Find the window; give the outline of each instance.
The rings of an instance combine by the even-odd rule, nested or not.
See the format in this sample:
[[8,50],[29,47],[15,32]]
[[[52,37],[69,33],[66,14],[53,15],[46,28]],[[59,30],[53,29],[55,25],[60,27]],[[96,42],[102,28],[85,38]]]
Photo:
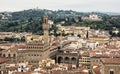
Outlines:
[[34,61],[34,63],[37,63],[37,61]]
[[20,71],[23,72],[23,70]]
[[9,55],[8,53],[8,57],[11,57],[10,53]]
[[110,74],[114,74],[114,70],[112,68],[110,71]]
[[13,57],[16,57],[16,54],[13,54]]
[[4,53],[3,56],[4,57],[6,57]]

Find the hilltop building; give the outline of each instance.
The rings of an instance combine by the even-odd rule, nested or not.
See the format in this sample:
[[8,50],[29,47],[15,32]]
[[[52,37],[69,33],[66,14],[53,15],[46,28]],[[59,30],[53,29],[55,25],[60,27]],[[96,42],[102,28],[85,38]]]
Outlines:
[[102,21],[102,17],[95,14],[89,14],[91,15],[82,17],[82,20],[85,21]]

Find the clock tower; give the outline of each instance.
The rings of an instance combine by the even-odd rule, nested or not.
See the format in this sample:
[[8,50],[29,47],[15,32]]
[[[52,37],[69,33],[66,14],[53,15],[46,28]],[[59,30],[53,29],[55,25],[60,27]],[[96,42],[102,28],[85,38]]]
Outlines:
[[49,39],[49,26],[48,21],[48,17],[49,16],[45,15],[43,17],[43,33],[44,31],[43,35],[44,33],[43,38],[45,43],[48,43]]

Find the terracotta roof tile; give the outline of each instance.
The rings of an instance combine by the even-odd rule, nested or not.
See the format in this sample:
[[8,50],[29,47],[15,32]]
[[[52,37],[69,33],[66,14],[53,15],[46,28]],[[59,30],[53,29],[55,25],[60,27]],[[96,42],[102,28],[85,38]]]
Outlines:
[[100,69],[100,67],[97,67],[92,70],[96,73],[94,74],[101,74]]
[[116,64],[120,64],[120,58],[101,58],[101,61],[104,63],[111,63]]
[[5,58],[0,58],[0,63],[3,63],[9,61],[9,59]]
[[50,50],[53,50],[57,48],[59,46],[52,46],[51,45]]

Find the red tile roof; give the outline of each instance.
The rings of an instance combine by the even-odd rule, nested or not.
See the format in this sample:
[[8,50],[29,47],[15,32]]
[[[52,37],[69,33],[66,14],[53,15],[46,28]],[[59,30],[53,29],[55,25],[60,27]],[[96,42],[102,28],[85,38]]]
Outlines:
[[0,44],[0,46],[12,46],[12,43],[2,43],[4,44]]
[[33,72],[17,72],[14,74],[31,74]]
[[82,55],[82,56],[87,57],[89,57],[89,52],[85,51]]
[[103,63],[107,63],[116,64],[120,64],[120,58],[101,58],[101,60]]
[[94,74],[101,74],[100,69],[100,67],[97,67],[92,70],[96,73]]
[[5,58],[0,58],[0,63],[3,63],[9,61],[9,59]]
[[57,46],[51,46],[50,49],[51,51],[59,47]]
[[6,69],[11,70],[17,70],[17,67],[6,67]]

